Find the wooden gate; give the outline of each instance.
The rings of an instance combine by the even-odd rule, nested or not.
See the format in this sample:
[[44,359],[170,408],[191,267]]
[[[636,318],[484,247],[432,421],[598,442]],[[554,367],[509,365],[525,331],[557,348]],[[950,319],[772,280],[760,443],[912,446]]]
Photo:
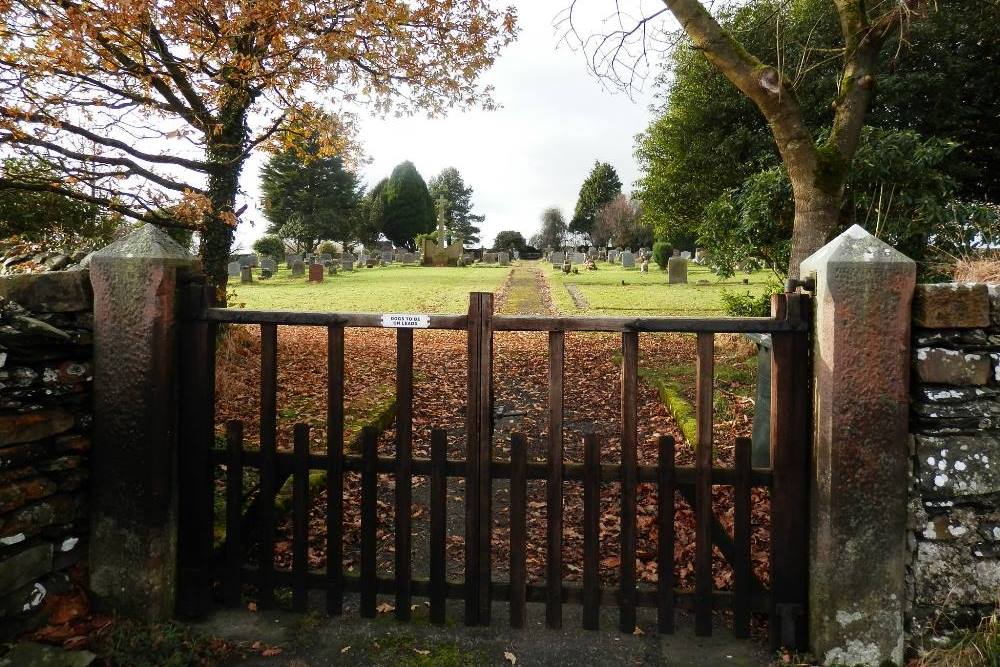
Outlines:
[[[448,460],[445,430],[433,430],[430,459],[412,457],[413,328],[396,328],[396,456],[378,457],[375,430],[363,430],[360,454],[344,453],[344,337],[346,327],[383,327],[382,315],[253,311],[210,307],[211,291],[201,280],[188,286],[183,317],[179,469],[181,473],[178,612],[192,617],[204,614],[215,600],[239,605],[244,583],[256,587],[260,609],[275,606],[275,587],[291,588],[293,609],[306,610],[309,590],[325,591],[326,611],[335,615],[343,612],[345,593],[359,593],[361,616],[375,616],[377,595],[393,596],[396,617],[408,620],[413,597],[428,598],[432,622],[444,623],[446,599],[464,599],[466,625],[489,624],[494,601],[507,602],[512,627],[523,627],[527,602],[544,603],[547,626],[561,627],[563,604],[582,604],[584,628],[597,629],[600,606],[618,606],[621,632],[635,631],[637,607],[656,608],[659,632],[673,632],[675,607],[694,611],[696,634],[711,634],[713,609],[730,609],[735,636],[748,637],[751,612],[768,613],[772,644],[804,648],[806,637],[807,500],[810,440],[809,298],[796,292],[774,296],[770,318],[596,318],[493,316],[493,294],[472,293],[467,316],[430,315],[427,328],[468,331],[468,377],[465,460]],[[750,441],[738,439],[734,468],[713,466],[713,413],[714,335],[718,333],[769,333],[772,337],[771,468],[751,468]],[[695,466],[676,466],[672,437],[659,437],[659,465],[639,465],[637,454],[638,349],[641,333],[686,332],[697,335],[696,386],[697,441]],[[621,462],[601,465],[598,436],[586,435],[584,463],[563,462],[563,361],[566,335],[576,332],[611,332],[621,335]],[[548,461],[528,463],[524,436],[513,434],[509,461],[494,458],[492,389],[493,333],[497,331],[547,331],[549,347]],[[310,454],[308,425],[295,425],[293,451],[277,451],[277,326],[326,326],[328,338],[327,452]],[[245,450],[241,423],[226,424],[224,447],[217,447],[214,402],[215,343],[218,324],[259,324],[261,333],[260,450]],[[636,491],[640,482],[658,485],[659,564],[656,588],[639,587],[636,578]],[[620,574],[615,589],[602,589],[599,579],[599,498],[601,482],[621,483]],[[562,582],[562,481],[584,485],[584,555],[582,585]],[[527,480],[546,480],[547,555],[545,584],[527,584],[525,556]],[[411,476],[430,477],[430,578],[413,579],[411,563]],[[463,581],[446,578],[446,479],[465,478],[465,545]],[[696,521],[695,589],[678,590],[673,580],[674,514],[678,494],[693,508]],[[377,477],[381,473],[395,476],[395,564],[392,578],[378,576],[376,568]],[[751,488],[769,488],[771,521],[770,588],[765,587],[751,572]],[[493,480],[510,480],[510,578],[497,582],[491,568]],[[326,570],[308,570],[309,472],[326,470]],[[275,494],[290,477],[293,485],[292,568],[286,572],[274,570]],[[342,522],[344,502],[361,502],[360,574],[344,572]],[[731,536],[713,515],[712,485],[732,486],[735,499],[734,530]],[[248,489],[243,489],[244,469],[258,470],[256,544],[247,539],[248,525],[241,512]],[[221,550],[213,546],[213,519],[218,470],[225,470],[225,541]],[[733,590],[713,590],[713,544],[733,568]],[[361,498],[344,498],[344,472],[361,473]],[[257,567],[248,567],[248,554],[257,554]]]

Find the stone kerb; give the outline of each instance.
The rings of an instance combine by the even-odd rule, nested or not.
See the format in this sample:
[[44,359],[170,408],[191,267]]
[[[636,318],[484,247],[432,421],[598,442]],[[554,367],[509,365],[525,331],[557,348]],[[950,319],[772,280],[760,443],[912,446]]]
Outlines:
[[801,264],[802,277],[815,277],[814,391],[813,486],[811,490],[809,611],[810,647],[823,664],[878,665],[886,661],[903,663],[906,547],[906,514],[909,461],[907,440],[910,316],[917,267],[911,260],[855,224]]
[[164,619],[173,613],[175,587],[176,531],[176,485],[174,466],[176,439],[175,353],[177,344],[176,300],[178,271],[196,268],[197,262],[163,231],[149,224],[92,255],[91,278],[94,294],[94,423],[90,562],[90,587],[100,604],[114,611],[146,619]]

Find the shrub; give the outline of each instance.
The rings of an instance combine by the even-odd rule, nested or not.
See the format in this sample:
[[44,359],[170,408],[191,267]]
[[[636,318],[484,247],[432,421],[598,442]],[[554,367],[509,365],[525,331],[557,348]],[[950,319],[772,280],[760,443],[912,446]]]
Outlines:
[[276,235],[266,235],[261,237],[253,243],[253,248],[258,254],[270,257],[279,262],[284,256],[285,248],[283,243]]
[[328,254],[332,255],[336,252],[336,248],[332,242],[328,241],[323,241],[318,245],[317,252],[320,254]]
[[671,245],[665,242],[659,241],[653,244],[652,251],[652,255],[654,262],[658,265],[661,270],[667,270],[668,262],[672,252]]
[[748,291],[742,293],[722,290],[721,297],[726,314],[735,317],[766,317],[770,315],[771,294],[782,293],[782,287],[775,282],[768,283],[767,288],[763,293],[756,295]]

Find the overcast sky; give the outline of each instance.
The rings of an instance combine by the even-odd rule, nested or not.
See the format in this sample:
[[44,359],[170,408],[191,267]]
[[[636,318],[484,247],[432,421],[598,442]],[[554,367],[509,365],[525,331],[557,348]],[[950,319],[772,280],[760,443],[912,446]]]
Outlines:
[[[501,110],[456,112],[443,119],[362,117],[360,139],[371,162],[361,171],[368,186],[387,176],[398,162],[412,160],[426,181],[446,167],[454,165],[474,192],[474,211],[486,216],[481,240],[488,245],[500,230],[518,230],[527,238],[537,230],[542,209],[557,205],[570,217],[581,184],[597,159],[614,165],[628,193],[638,175],[633,153],[635,135],[648,125],[651,90],[634,92],[632,97],[608,91],[588,72],[583,54],[559,44],[559,33],[552,21],[570,0],[507,0],[518,7],[520,32],[517,40],[505,50],[483,81],[493,85]],[[256,203],[259,192],[257,175],[264,158],[256,155],[244,171],[243,186],[251,204],[237,232],[237,243],[246,248],[262,233],[266,222]],[[581,31],[598,32],[602,19],[614,8],[612,0],[592,0],[583,3],[591,13],[580,23]]]

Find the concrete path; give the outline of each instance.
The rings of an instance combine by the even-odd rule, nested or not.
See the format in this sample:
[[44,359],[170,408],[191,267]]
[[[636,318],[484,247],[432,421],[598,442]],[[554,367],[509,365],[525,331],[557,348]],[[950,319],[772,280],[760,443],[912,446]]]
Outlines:
[[[235,664],[257,667],[319,667],[327,665],[444,665],[549,666],[594,667],[606,665],[658,665],[682,667],[724,666],[757,667],[771,664],[771,656],[764,646],[750,641],[734,639],[728,628],[717,628],[712,637],[693,637],[693,620],[688,613],[678,612],[676,635],[656,635],[653,610],[639,610],[641,634],[627,635],[618,632],[616,609],[602,608],[600,631],[582,631],[581,607],[565,604],[563,630],[550,630],[544,627],[544,606],[529,603],[526,628],[514,630],[507,624],[505,604],[494,605],[492,626],[467,628],[462,623],[462,602],[451,601],[446,626],[433,626],[426,621],[426,607],[418,604],[411,623],[397,623],[390,613],[368,621],[357,616],[356,600],[348,600],[341,619],[284,612],[252,613],[240,610],[219,612],[198,627],[203,633],[239,642],[259,642],[282,649],[278,656],[247,658]],[[323,605],[318,595],[313,601],[316,609]]]

